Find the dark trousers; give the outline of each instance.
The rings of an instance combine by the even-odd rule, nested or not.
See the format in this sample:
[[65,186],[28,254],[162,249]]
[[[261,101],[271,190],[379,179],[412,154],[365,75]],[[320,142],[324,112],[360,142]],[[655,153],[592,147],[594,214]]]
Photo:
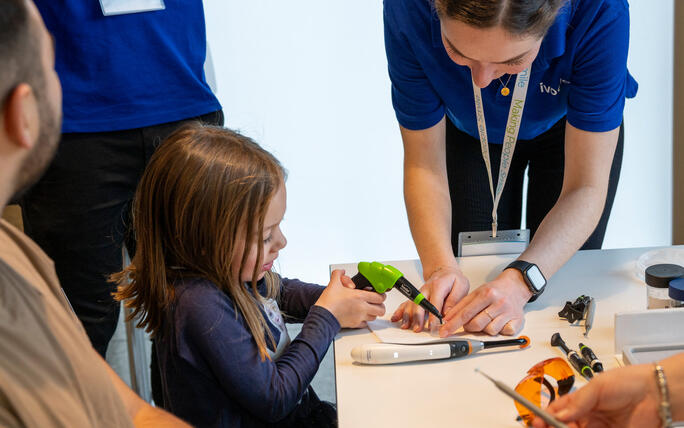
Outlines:
[[[565,118],[554,125],[551,129],[532,140],[519,140],[514,152],[508,177],[498,207],[498,230],[517,229],[521,227],[523,181],[525,168],[529,167],[526,209],[526,225],[533,237],[543,219],[557,201],[563,184],[565,153]],[[452,247],[457,252],[458,232],[491,230],[493,204],[486,169],[480,147],[480,141],[459,130],[447,118],[446,143],[447,171],[452,207]],[[624,124],[620,128],[617,146],[611,168],[605,206],[598,224],[581,249],[600,249],[602,244],[618,184],[623,154]],[[490,144],[489,148],[494,188],[497,182],[501,156],[502,144]]]
[[[130,223],[131,202],[139,180],[152,154],[165,138],[186,121],[179,121],[137,129],[98,133],[63,133],[56,156],[43,177],[20,201],[26,233],[53,259],[60,282],[95,349],[103,356],[118,322],[119,306],[111,297],[116,285],[108,282],[109,275],[122,269],[122,248]],[[217,111],[190,120],[200,120],[207,123],[223,125],[223,111]]]

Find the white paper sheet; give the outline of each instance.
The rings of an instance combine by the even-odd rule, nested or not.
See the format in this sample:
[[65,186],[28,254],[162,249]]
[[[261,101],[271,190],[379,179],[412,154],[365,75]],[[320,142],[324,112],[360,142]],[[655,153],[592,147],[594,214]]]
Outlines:
[[456,334],[446,338],[431,335],[429,331],[423,331],[419,333],[413,332],[413,330],[403,329],[400,328],[400,322],[393,323],[388,319],[377,319],[367,323],[369,328],[378,338],[382,343],[405,344],[422,344],[436,342],[441,342],[452,339],[460,339],[465,338],[479,340],[497,340],[500,336],[466,334],[461,328]]

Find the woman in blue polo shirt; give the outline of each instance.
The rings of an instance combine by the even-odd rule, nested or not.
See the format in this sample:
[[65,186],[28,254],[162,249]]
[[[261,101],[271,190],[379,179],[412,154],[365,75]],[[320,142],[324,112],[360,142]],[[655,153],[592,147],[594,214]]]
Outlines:
[[[447,316],[439,332],[443,337],[463,327],[468,331],[514,334],[524,325],[523,305],[539,296],[547,280],[579,249],[600,248],[618,182],[623,143],[622,120],[625,98],[635,97],[637,85],[626,69],[630,14],[625,0],[384,0],[385,41],[393,103],[405,148],[404,192],[411,231],[422,262],[425,282],[423,293]],[[528,166],[527,226],[533,235],[529,246],[514,263],[492,280],[468,294],[469,284],[453,255],[459,232],[520,228],[523,174]],[[425,313],[415,305],[405,304],[394,313],[393,320],[403,319],[402,327],[421,331]]]

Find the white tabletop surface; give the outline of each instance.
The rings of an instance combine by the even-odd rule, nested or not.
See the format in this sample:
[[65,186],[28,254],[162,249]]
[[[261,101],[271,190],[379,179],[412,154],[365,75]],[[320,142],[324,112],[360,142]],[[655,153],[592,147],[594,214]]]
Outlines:
[[[513,402],[473,369],[478,368],[513,387],[523,378],[529,368],[542,360],[563,355],[562,351],[549,345],[550,337],[558,331],[569,346],[577,350],[579,341],[591,347],[607,368],[617,367],[613,349],[614,317],[615,312],[646,309],[646,285],[635,277],[635,260],[648,249],[631,249],[582,251],[577,253],[549,282],[546,291],[537,301],[526,306],[526,322],[521,334],[531,337],[531,346],[526,349],[488,354],[482,353],[465,358],[380,366],[358,364],[352,361],[350,351],[355,346],[379,341],[368,329],[342,330],[334,341],[337,403],[339,426],[343,428],[374,427],[520,427]],[[460,259],[460,265],[474,288],[495,277],[515,257],[511,256],[479,256]],[[583,293],[597,299],[597,309],[593,327],[587,339],[583,335],[584,328],[560,319],[557,314],[567,300],[573,301]],[[408,280],[418,287],[423,283],[419,260],[387,262],[402,271]],[[393,290],[388,293],[386,319],[405,298]],[[357,272],[355,263],[331,265],[331,269],[344,268],[350,277]],[[575,385],[581,385],[585,382],[577,373]]]

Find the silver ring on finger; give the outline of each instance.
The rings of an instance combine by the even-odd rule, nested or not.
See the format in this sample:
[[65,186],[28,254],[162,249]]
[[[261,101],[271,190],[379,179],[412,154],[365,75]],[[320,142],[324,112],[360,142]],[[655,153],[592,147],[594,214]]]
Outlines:
[[490,319],[490,321],[491,323],[494,319],[488,312],[485,308],[483,311]]

